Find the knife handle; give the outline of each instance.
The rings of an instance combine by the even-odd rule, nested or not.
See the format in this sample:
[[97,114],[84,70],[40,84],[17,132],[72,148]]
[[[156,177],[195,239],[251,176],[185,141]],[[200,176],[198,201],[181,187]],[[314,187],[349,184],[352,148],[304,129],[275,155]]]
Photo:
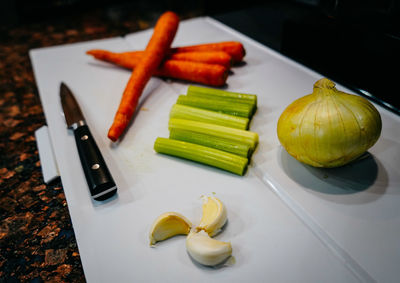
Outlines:
[[117,189],[116,185],[109,171],[98,147],[87,125],[82,125],[74,129],[74,134],[80,159],[89,188],[92,197],[96,200],[105,200],[114,194]]

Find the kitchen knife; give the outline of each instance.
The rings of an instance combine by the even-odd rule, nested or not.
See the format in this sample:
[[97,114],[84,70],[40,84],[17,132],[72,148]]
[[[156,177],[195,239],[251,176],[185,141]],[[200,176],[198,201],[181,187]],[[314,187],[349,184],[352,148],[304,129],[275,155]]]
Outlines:
[[74,134],[77,147],[81,163],[91,195],[96,200],[103,200],[107,199],[116,193],[117,189],[116,185],[109,171],[98,147],[93,137],[90,132],[89,128],[85,121],[83,114],[74,96],[69,88],[62,82],[60,86],[60,99],[68,129],[72,129]]

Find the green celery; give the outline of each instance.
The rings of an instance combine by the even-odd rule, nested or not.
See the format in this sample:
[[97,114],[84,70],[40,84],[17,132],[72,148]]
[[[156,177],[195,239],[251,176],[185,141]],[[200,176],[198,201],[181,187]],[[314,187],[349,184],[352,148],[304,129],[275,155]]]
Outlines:
[[209,99],[216,99],[228,101],[234,103],[245,103],[250,104],[252,109],[251,116],[256,112],[257,106],[257,96],[253,94],[249,94],[227,91],[219,89],[203,87],[192,85],[188,87],[187,96],[198,97]]
[[257,106],[257,96],[253,94],[238,93],[236,92],[227,91],[219,89],[203,87],[191,85],[188,87],[187,94],[188,96],[197,95],[195,96],[214,97],[218,97],[222,98],[235,99],[236,101],[240,101],[252,104],[253,105]]
[[212,98],[207,98],[192,96],[180,95],[177,100],[177,104],[185,105],[205,109],[220,112],[227,114],[248,118],[252,116],[254,112],[252,105],[245,103],[235,102],[231,101]]
[[187,94],[188,97],[195,97],[210,100],[210,99],[214,101],[218,100],[221,101],[228,103],[237,104],[235,103],[248,104],[251,110],[249,118],[251,118],[254,114],[255,113],[257,108],[256,104],[251,101],[245,100],[238,100],[234,98],[226,97],[215,96],[211,94],[199,93],[193,93],[189,95]]
[[171,129],[169,137],[171,139],[179,140],[192,143],[214,148],[217,149],[228,152],[245,157],[250,158],[252,152],[251,148],[249,144],[242,143],[230,140],[223,138],[213,136],[206,134],[177,129]]
[[258,143],[259,138],[257,133],[249,131],[232,128],[213,124],[201,122],[182,119],[171,118],[169,121],[169,130],[176,129],[194,132],[204,134],[238,142],[250,145],[251,150],[253,151]]
[[172,106],[170,114],[170,118],[175,118],[191,120],[209,123],[235,128],[246,130],[249,124],[249,119],[247,118],[231,115],[209,110],[178,104]]
[[244,175],[248,164],[248,159],[237,155],[204,146],[182,141],[158,137],[155,142],[154,148],[156,152],[170,155],[191,160],[218,168],[240,175]]

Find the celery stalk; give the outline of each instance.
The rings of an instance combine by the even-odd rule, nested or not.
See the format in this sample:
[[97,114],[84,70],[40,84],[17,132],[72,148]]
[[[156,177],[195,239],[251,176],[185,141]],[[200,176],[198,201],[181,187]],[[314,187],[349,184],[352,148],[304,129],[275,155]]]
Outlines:
[[158,137],[155,142],[154,148],[156,152],[170,155],[191,160],[225,170],[239,175],[243,175],[247,169],[248,159],[237,155],[204,146],[181,141]]
[[204,134],[238,142],[250,145],[251,150],[253,151],[258,143],[259,138],[257,133],[249,131],[232,128],[222,126],[213,124],[195,121],[181,119],[171,118],[169,121],[169,130],[176,129],[194,132]]
[[233,92],[223,90],[219,89],[203,87],[198,86],[190,85],[187,91],[187,95],[190,96],[194,95],[206,97],[216,97],[234,99],[238,101],[246,102],[254,105],[257,106],[257,96],[253,94],[249,94]]
[[207,98],[192,96],[180,95],[177,100],[177,104],[180,104],[200,108],[220,112],[236,116],[244,117],[248,118],[252,116],[254,110],[252,105],[246,103],[242,103],[225,100],[211,98]]
[[228,152],[245,157],[250,158],[252,152],[251,148],[249,144],[242,143],[222,138],[200,133],[177,129],[171,129],[169,137],[171,139],[179,140],[192,143],[214,148],[217,149]]
[[251,110],[249,118],[251,118],[251,116],[253,116],[256,111],[257,107],[256,104],[251,101],[245,100],[240,100],[233,98],[228,97],[216,96],[210,94],[200,93],[193,93],[189,95],[186,96],[194,98],[195,97],[215,101],[220,100],[218,101],[222,101],[226,103],[230,103],[234,104],[239,103],[244,104],[248,104]]
[[170,114],[170,118],[175,118],[191,120],[209,123],[220,125],[228,127],[236,128],[245,130],[248,129],[249,122],[249,118],[240,117],[236,116],[208,110],[198,108],[179,104],[172,105],[172,108]]
[[209,99],[218,99],[232,102],[233,103],[246,103],[251,105],[252,109],[251,115],[255,114],[257,107],[257,96],[253,94],[249,94],[227,91],[219,89],[196,86],[192,85],[188,87],[187,96],[197,97]]

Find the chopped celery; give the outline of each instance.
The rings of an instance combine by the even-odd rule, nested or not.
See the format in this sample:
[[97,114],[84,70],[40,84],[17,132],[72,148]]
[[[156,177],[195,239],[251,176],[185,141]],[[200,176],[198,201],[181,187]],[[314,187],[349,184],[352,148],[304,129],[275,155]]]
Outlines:
[[257,108],[257,96],[254,94],[249,94],[227,91],[219,89],[203,87],[192,85],[188,87],[187,96],[197,97],[209,99],[216,99],[228,101],[234,103],[246,103],[251,105],[252,109],[251,116],[254,114]]
[[223,126],[241,129],[245,130],[248,129],[249,119],[247,118],[231,115],[209,110],[179,104],[175,104],[172,108],[170,114],[170,118],[175,118],[191,120],[221,125]]
[[247,94],[227,91],[219,89],[203,87],[191,85],[188,87],[187,94],[188,96],[197,95],[199,96],[204,95],[204,97],[214,97],[227,98],[234,99],[238,101],[241,101],[256,105],[257,105],[257,96],[253,94]]
[[243,175],[247,169],[248,159],[237,155],[204,146],[182,141],[158,137],[155,142],[154,147],[156,152],[170,155],[195,161],[201,163],[219,168],[239,175]]
[[186,95],[189,97],[195,97],[205,99],[210,99],[214,101],[219,100],[228,103],[237,104],[235,103],[247,104],[249,105],[251,110],[249,118],[251,118],[251,116],[253,116],[256,111],[257,107],[255,103],[251,101],[247,100],[238,100],[234,98],[227,97],[215,96],[211,94],[199,93],[193,93],[190,95]]
[[234,141],[250,145],[251,150],[254,150],[258,142],[258,134],[254,132],[232,128],[222,126],[208,123],[201,122],[182,119],[171,118],[169,121],[169,130],[176,129],[189,131],[197,133],[205,134]]
[[171,129],[170,134],[170,139],[180,140],[213,148],[228,152],[245,157],[250,158],[252,151],[249,144],[242,143],[230,140],[223,138],[213,136],[206,134],[177,129]]
[[224,100],[211,98],[207,98],[192,96],[180,95],[177,100],[177,104],[180,104],[200,108],[224,113],[236,116],[244,117],[248,118],[252,116],[254,110],[252,105],[246,103],[234,102],[228,100]]

